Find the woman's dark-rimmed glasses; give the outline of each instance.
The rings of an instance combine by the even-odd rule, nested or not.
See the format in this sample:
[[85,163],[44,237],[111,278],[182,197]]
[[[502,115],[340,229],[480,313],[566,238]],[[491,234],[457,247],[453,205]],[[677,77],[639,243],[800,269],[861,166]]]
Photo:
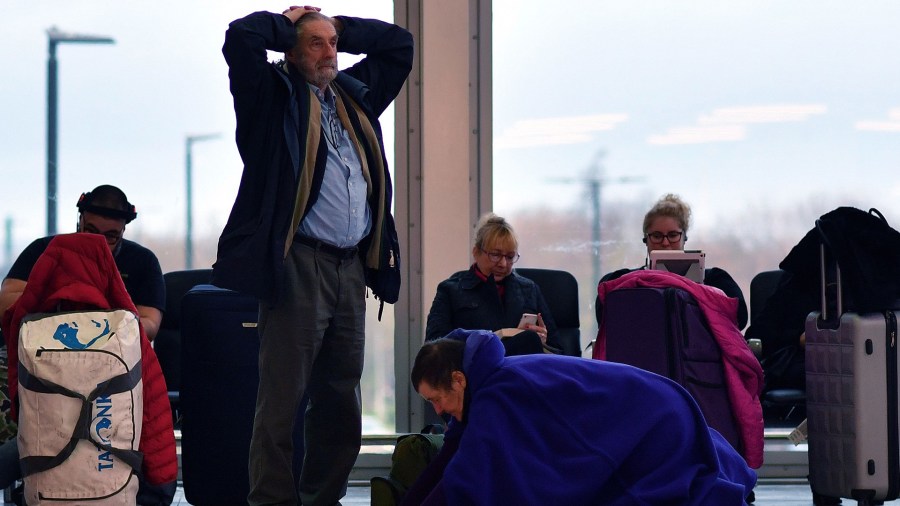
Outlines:
[[502,259],[500,258],[504,258],[511,264],[516,263],[520,258],[520,254],[516,253],[506,255],[499,253],[493,252],[489,252],[483,249],[482,248],[482,252],[484,252],[492,262],[497,263]]
[[664,241],[662,240],[667,238],[670,243],[674,243],[679,241],[683,235],[683,231],[671,231],[667,233],[657,232],[652,232],[647,234],[648,239],[655,244],[660,244]]

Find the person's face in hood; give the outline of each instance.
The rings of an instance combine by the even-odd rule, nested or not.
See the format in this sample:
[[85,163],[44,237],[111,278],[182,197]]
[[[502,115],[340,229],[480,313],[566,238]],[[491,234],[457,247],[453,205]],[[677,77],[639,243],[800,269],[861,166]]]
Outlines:
[[419,384],[417,391],[426,401],[430,402],[438,415],[446,413],[461,422],[463,417],[464,397],[466,386],[466,376],[460,371],[454,371],[451,375],[451,381],[450,388],[436,388],[424,381]]

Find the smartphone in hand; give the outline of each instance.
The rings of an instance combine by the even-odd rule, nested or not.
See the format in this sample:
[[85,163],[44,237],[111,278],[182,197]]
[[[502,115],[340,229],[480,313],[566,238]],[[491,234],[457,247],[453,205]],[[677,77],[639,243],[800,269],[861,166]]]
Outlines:
[[517,328],[526,328],[527,325],[532,324],[532,325],[537,324],[538,315],[529,313],[523,313]]

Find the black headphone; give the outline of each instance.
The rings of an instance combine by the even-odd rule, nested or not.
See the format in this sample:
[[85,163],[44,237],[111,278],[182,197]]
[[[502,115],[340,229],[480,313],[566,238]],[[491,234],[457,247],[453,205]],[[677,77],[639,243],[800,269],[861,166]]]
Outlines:
[[137,214],[135,206],[131,204],[120,190],[116,189],[120,194],[127,210],[123,210],[107,207],[94,205],[93,201],[95,197],[91,192],[86,192],[81,194],[76,205],[80,213],[88,212],[115,219],[124,219],[127,224],[136,218]]

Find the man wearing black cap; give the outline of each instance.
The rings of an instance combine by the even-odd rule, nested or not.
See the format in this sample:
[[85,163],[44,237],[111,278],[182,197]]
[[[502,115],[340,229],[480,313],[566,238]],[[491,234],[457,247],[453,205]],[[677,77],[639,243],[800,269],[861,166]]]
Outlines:
[[[153,340],[157,333],[165,306],[165,285],[158,259],[152,251],[136,243],[123,238],[125,228],[137,215],[136,210],[119,188],[109,185],[101,185],[90,192],[82,194],[77,203],[79,214],[77,232],[99,234],[105,236],[127,290],[138,311],[141,322],[149,339]],[[0,313],[6,311],[23,293],[29,276],[38,258],[46,249],[53,237],[49,236],[35,240],[18,257],[0,286]]]

